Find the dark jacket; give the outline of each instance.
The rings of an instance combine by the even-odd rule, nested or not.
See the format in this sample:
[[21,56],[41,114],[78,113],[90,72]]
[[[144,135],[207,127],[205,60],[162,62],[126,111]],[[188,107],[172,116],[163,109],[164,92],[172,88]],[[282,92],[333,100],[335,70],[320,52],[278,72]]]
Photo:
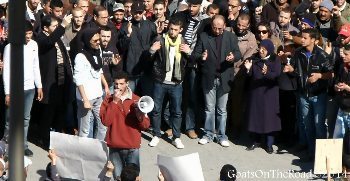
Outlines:
[[150,73],[151,67],[150,61],[147,60],[148,52],[152,42],[157,35],[156,27],[154,23],[148,20],[141,20],[139,23],[133,22],[132,28],[132,32],[129,38],[127,35],[128,30],[128,23],[124,23],[120,31],[120,35],[118,45],[122,48],[121,51],[123,54],[124,66],[124,70],[131,76],[140,76],[143,72]]
[[[157,51],[153,54],[150,51],[151,55],[151,60],[153,60],[153,62],[152,75],[155,80],[161,83],[164,82],[166,75],[166,58],[165,41],[164,37],[161,37],[159,40],[161,44],[161,49]],[[175,80],[174,77],[172,81],[176,83],[181,83],[183,80],[185,72],[185,67],[188,59],[188,55],[182,52],[181,55],[181,80]],[[182,42],[186,42],[185,41],[182,37]]]
[[[201,33],[195,48],[191,56],[193,60],[199,60],[201,64],[202,82],[204,90],[211,90],[214,86],[214,81],[217,76],[221,79],[223,89],[225,93],[230,92],[230,83],[233,81],[234,75],[233,67],[234,63],[226,61],[226,55],[227,57],[231,51],[234,56],[234,62],[238,61],[242,57],[238,46],[238,42],[237,37],[233,34],[225,30],[222,35],[222,41],[221,48],[220,57],[218,57],[218,53],[215,47],[216,47],[215,36],[213,36],[211,32],[205,32]],[[208,55],[207,60],[203,61],[201,59],[201,54],[207,49]],[[217,70],[217,59],[219,58],[220,62],[220,68],[221,69]]]
[[321,93],[326,93],[328,86],[328,80],[320,79],[313,83],[312,84],[307,82],[308,77],[313,73],[323,73],[332,72],[333,68],[330,62],[329,57],[326,52],[317,46],[315,46],[313,50],[309,59],[307,57],[305,48],[302,47],[296,50],[294,55],[291,60],[291,64],[294,68],[294,73],[292,73],[298,77],[298,89],[301,94],[308,96],[316,96]]
[[[341,110],[342,109],[343,111],[350,112],[350,92],[347,92],[345,89],[344,91],[336,92],[336,99]],[[335,74],[335,84],[342,83],[346,83],[344,84],[350,85],[350,73],[349,69],[346,69],[345,70],[343,61],[341,61],[340,65],[341,69],[340,67]],[[333,88],[334,90],[334,85]]]
[[68,103],[68,102],[72,101],[75,95],[73,95],[74,91],[70,91],[73,89],[72,70],[68,55],[63,43],[60,38],[64,35],[65,29],[60,25],[53,31],[48,37],[42,32],[37,36],[36,40],[38,45],[39,53],[39,63],[42,81],[44,98],[41,102],[45,104],[52,103],[54,102],[57,88],[57,51],[55,45],[56,41],[57,42],[62,53],[64,63],[65,81],[64,83],[65,99],[64,101]]

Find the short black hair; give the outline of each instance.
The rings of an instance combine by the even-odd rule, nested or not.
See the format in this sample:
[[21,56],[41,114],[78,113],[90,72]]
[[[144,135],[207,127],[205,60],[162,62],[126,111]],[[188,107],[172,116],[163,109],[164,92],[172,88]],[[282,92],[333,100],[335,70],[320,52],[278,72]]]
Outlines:
[[97,16],[98,18],[99,16],[99,12],[103,11],[107,11],[107,9],[103,6],[98,5],[94,7],[96,8],[93,9],[93,15]]
[[43,0],[40,2],[44,5],[45,5],[51,1],[52,0]]
[[60,7],[59,8],[63,7],[63,2],[60,0],[51,0],[50,3],[50,8],[52,9],[56,7]]
[[59,19],[56,17],[50,14],[45,16],[41,19],[41,28],[44,29],[44,27],[49,27],[52,23],[52,22],[56,21],[59,22]]
[[125,79],[126,83],[127,82],[129,81],[129,77],[127,73],[123,71],[119,71],[121,72],[117,72],[117,73],[113,75],[113,80]]
[[154,6],[158,4],[163,4],[161,5],[165,6],[165,4],[164,0],[155,0],[154,4],[152,5]]
[[307,28],[307,29],[302,30],[302,33],[306,33],[309,34],[310,37],[316,39],[318,39],[318,31],[315,29],[311,28]]
[[25,20],[25,25],[24,23],[25,31],[25,32],[32,31],[33,31],[33,26],[31,22],[27,20]]
[[178,18],[171,18],[169,21],[169,25],[172,24],[173,25],[180,26],[182,29],[183,25],[183,22]]
[[110,27],[106,26],[100,28],[100,33],[103,29],[103,31],[112,31],[112,29]]
[[220,13],[220,9],[218,5],[216,4],[211,4],[207,7],[206,12],[207,14],[211,8],[212,9],[217,10],[218,9]]
[[139,166],[135,165],[137,164],[131,163],[129,164],[128,164],[123,168],[120,176],[122,181],[135,181],[138,176],[139,176],[140,170]]

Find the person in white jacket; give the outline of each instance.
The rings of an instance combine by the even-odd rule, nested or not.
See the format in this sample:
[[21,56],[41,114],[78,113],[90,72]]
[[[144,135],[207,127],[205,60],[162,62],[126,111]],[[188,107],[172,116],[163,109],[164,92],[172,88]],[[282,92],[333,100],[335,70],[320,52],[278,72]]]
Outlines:
[[84,45],[82,50],[77,55],[75,58],[75,62],[73,79],[76,84],[77,88],[76,94],[77,102],[77,114],[79,127],[79,131],[78,135],[84,137],[88,137],[90,131],[90,127],[92,123],[90,120],[91,113],[94,117],[96,122],[97,128],[92,137],[100,140],[104,140],[107,128],[102,124],[99,114],[100,108],[102,101],[102,97],[103,93],[102,84],[103,84],[106,95],[110,94],[108,85],[103,75],[102,66],[102,60],[100,54],[100,34],[99,29],[88,28],[83,30],[82,35],[82,41]]
[[[27,137],[28,130],[30,119],[30,114],[35,94],[35,86],[37,89],[37,100],[41,101],[43,97],[41,77],[39,65],[38,50],[38,46],[36,42],[32,40],[33,32],[33,28],[32,24],[28,21],[26,21],[25,26],[25,38],[26,42],[24,45],[24,107],[24,137],[25,147],[24,154],[27,156],[32,156],[33,152],[28,148]],[[5,93],[5,105],[7,106],[6,115],[6,119],[4,135],[3,140],[7,142],[9,133],[9,117],[10,99],[10,66],[11,62],[10,55],[11,43],[5,46],[3,57],[4,63],[3,73],[3,77]]]

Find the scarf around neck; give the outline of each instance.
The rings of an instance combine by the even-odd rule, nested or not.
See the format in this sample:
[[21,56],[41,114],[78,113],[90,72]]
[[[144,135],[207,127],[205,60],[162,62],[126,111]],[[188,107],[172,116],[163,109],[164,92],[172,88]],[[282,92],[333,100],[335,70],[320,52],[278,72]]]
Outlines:
[[181,57],[180,46],[182,42],[181,40],[182,38],[181,34],[179,34],[174,43],[173,41],[168,34],[166,34],[164,35],[165,43],[166,64],[166,72],[172,71],[171,70],[170,59],[169,55],[171,46],[172,47],[175,48],[174,68],[173,77],[177,80],[181,80],[181,70],[180,66],[181,62]]
[[[82,40],[84,45],[82,51],[81,49],[80,53],[84,54],[87,59],[93,68],[93,69],[97,71],[102,68],[102,59],[100,55],[100,51],[101,50],[92,48],[90,44],[90,41],[95,34],[99,33],[99,29],[91,28],[89,28],[84,30],[82,36]],[[94,58],[94,56],[95,56],[97,60],[97,64]]]

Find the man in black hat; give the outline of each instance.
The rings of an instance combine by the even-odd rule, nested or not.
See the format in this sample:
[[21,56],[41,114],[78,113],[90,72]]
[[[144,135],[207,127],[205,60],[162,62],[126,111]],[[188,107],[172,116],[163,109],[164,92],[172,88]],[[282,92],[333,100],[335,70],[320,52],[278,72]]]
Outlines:
[[[152,80],[150,77],[150,73],[151,68],[150,61],[147,61],[145,56],[150,48],[152,41],[157,35],[156,27],[154,23],[148,20],[143,19],[144,14],[145,6],[142,2],[137,1],[132,4],[131,9],[132,17],[131,21],[123,24],[120,30],[119,42],[119,46],[124,57],[124,70],[129,74],[130,78],[129,82],[129,86],[133,92],[137,92],[140,95],[152,95]],[[136,90],[137,87],[142,87],[142,90]]]

